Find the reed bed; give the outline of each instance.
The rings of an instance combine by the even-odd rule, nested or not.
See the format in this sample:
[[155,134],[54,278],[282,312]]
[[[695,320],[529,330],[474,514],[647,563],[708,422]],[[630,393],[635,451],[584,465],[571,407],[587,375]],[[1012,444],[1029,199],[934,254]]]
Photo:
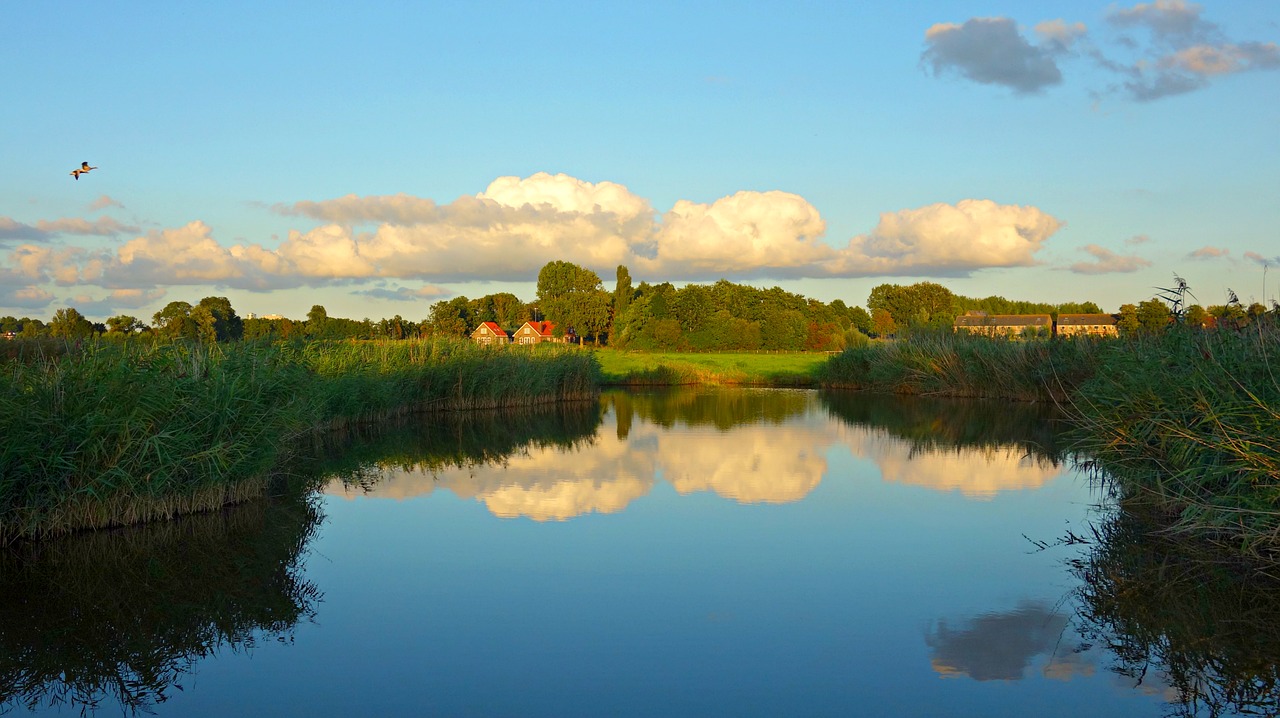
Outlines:
[[1169,517],[1167,530],[1200,535],[1249,553],[1261,552],[1280,560],[1280,364],[1280,328],[1260,324],[1245,332],[1207,332],[1182,329],[1140,341],[1116,343],[1093,378],[1081,386],[1073,398],[1071,416],[1078,448],[1087,456],[1103,481],[1127,500],[1148,503]]
[[832,358],[818,373],[819,382],[823,387],[867,390],[903,394],[976,398],[998,398],[1028,401],[1063,401],[1078,384],[1093,373],[1102,342],[1087,339],[1020,341],[942,333],[922,333],[894,342],[881,342],[849,349]]
[[410,342],[336,342],[284,345],[260,344],[200,345],[93,342],[33,352],[0,365],[0,541],[151,520],[218,507],[263,494],[270,473],[305,434],[417,412],[525,406],[598,397],[598,366],[589,354],[568,349],[529,352],[519,348],[483,348],[461,340],[436,339]]

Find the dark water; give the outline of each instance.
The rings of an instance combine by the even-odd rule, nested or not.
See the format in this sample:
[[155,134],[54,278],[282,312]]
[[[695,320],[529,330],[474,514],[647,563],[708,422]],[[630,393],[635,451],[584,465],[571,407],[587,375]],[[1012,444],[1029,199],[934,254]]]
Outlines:
[[1096,508],[1101,497],[1068,461],[1053,417],[1028,406],[758,390],[607,393],[598,406],[381,428],[311,448],[292,470],[321,488],[166,525],[95,534],[0,553],[0,709],[17,715],[151,712],[167,716],[779,716],[1119,716],[1276,714],[1280,589],[1274,580],[1188,559],[1176,543],[1153,539],[1142,521]]

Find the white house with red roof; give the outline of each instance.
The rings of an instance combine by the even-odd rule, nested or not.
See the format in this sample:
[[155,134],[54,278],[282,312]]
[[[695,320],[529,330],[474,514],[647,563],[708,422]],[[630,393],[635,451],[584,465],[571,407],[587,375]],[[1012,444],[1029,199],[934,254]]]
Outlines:
[[478,343],[483,345],[502,344],[510,342],[510,335],[495,322],[482,322],[473,333],[472,331],[471,338]]

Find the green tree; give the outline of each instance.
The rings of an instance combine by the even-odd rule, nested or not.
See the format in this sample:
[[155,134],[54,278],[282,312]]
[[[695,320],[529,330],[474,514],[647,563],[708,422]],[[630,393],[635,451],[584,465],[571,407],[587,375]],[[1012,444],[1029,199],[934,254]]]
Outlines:
[[214,329],[216,340],[222,342],[239,340],[243,338],[244,332],[243,320],[237,315],[230,302],[226,297],[206,297],[201,299],[197,306],[207,309],[214,319]]
[[321,339],[325,338],[329,338],[330,321],[325,307],[321,305],[313,305],[307,315],[305,327],[305,331],[308,336]]
[[[537,299],[539,307],[548,320],[555,324],[555,333],[560,334],[571,328],[583,335],[600,332],[607,328],[609,297],[604,292],[600,278],[593,272],[570,262],[554,261],[543,266],[539,273],[537,283]],[[600,303],[603,295],[604,309],[603,324],[601,324]]]
[[120,335],[130,335],[145,329],[145,325],[139,320],[132,316],[124,314],[109,318],[106,321],[109,333]]
[[428,322],[430,333],[449,336],[468,336],[479,324],[475,319],[471,309],[470,302],[464,295],[447,300],[438,301],[432,305]]
[[624,265],[618,265],[616,272],[616,281],[613,295],[612,320],[609,332],[611,344],[620,344],[619,340],[622,334],[624,327],[623,321],[631,302],[633,292],[631,279],[628,268]]
[[218,341],[217,324],[217,318],[209,307],[202,304],[192,308],[190,318],[196,327],[195,336],[200,342],[208,344],[214,343]]
[[1201,305],[1193,304],[1188,307],[1184,315],[1185,326],[1201,329],[1205,328],[1208,324],[1210,318],[1208,313]]
[[1117,330],[1123,336],[1132,336],[1137,334],[1141,328],[1141,323],[1138,317],[1138,309],[1137,305],[1131,304],[1125,304],[1120,306],[1119,315],[1117,321]]
[[1140,302],[1135,313],[1141,333],[1152,335],[1164,332],[1172,320],[1172,313],[1167,305],[1159,299],[1152,299]]
[[871,290],[866,306],[874,314],[875,310],[882,309],[889,313],[897,327],[928,326],[951,326],[957,314],[957,298],[950,290],[936,283],[922,282],[907,286],[885,284],[879,285]]
[[57,310],[49,324],[49,332],[52,336],[71,339],[76,338],[85,338],[91,336],[93,332],[92,324],[76,309],[69,307]]
[[174,301],[169,303],[152,317],[152,322],[159,335],[168,339],[195,338],[197,331],[197,327],[191,319],[192,306],[184,301]]

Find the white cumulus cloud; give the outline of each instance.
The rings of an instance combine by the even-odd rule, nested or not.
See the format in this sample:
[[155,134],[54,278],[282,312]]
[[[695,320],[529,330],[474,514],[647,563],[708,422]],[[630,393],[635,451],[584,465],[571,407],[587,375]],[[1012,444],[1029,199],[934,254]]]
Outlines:
[[[50,282],[65,285],[94,285],[108,289],[145,289],[177,285],[212,285],[263,291],[283,287],[363,284],[364,293],[386,299],[430,299],[448,295],[432,283],[473,280],[531,281],[548,261],[567,260],[609,276],[617,265],[628,265],[637,278],[689,280],[754,277],[845,277],[878,275],[961,276],[986,268],[1028,266],[1064,222],[1036,207],[1001,204],[985,198],[885,212],[875,227],[838,248],[825,239],[826,223],[818,209],[800,195],[782,191],[740,191],[705,204],[681,199],[663,214],[654,213],[650,201],[613,182],[588,182],[561,174],[539,173],[525,178],[499,177],[482,192],[442,204],[406,195],[346,197],[273,206],[274,213],[316,221],[316,226],[293,228],[275,248],[247,242],[225,245],[203,221],[147,232],[112,248],[54,247],[28,242],[10,251],[6,270],[24,286]],[[123,227],[106,217],[94,221],[66,219],[28,225],[12,220],[0,226],[0,235],[45,238],[52,233],[109,234]],[[404,287],[421,283],[421,289],[386,288],[389,279]]]
[[1033,206],[1002,205],[990,200],[966,199],[954,205],[940,203],[920,208],[882,214],[879,223],[869,234],[855,237],[829,266],[834,276],[864,276],[882,274],[929,276],[963,275],[982,268],[1028,266],[1035,264],[1034,254],[1065,223]]

